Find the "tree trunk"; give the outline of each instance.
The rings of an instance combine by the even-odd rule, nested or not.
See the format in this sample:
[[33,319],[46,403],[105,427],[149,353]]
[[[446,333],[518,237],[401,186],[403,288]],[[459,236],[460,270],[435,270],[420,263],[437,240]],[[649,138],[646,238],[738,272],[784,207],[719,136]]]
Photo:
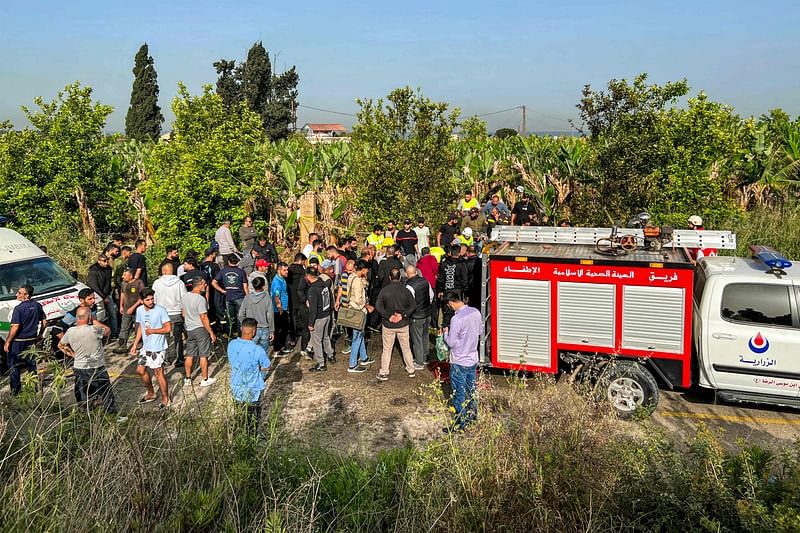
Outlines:
[[97,245],[97,239],[95,222],[87,201],[85,193],[81,187],[76,187],[75,191],[75,195],[79,211],[81,217],[82,229],[86,237],[92,245]]

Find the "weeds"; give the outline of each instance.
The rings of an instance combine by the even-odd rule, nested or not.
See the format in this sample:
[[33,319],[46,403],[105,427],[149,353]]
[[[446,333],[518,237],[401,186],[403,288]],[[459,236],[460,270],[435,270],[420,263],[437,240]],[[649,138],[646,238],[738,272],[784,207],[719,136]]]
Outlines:
[[[135,412],[125,426],[80,410],[64,410],[53,404],[48,408],[15,411],[28,416],[17,433],[10,431],[12,410],[4,410],[0,424],[0,474],[6,482],[0,495],[0,520],[4,531],[124,531],[128,530],[213,531],[619,531],[793,531],[800,528],[800,443],[777,454],[743,443],[736,454],[725,451],[714,434],[704,429],[680,447],[645,425],[641,432],[595,408],[569,386],[555,385],[550,379],[515,379],[500,399],[487,392],[481,399],[480,419],[463,435],[445,437],[422,447],[407,446],[368,457],[336,453],[322,443],[311,445],[294,440],[280,424],[278,405],[273,406],[257,439],[240,430],[238,415],[229,404],[210,404],[161,418]],[[431,403],[446,417],[444,397],[431,390]]]

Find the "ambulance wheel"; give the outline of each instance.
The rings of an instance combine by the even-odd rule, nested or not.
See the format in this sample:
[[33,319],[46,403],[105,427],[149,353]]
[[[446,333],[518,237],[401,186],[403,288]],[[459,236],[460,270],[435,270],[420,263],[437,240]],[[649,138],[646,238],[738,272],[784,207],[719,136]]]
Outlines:
[[653,410],[659,401],[659,391],[656,381],[650,372],[640,364],[628,361],[618,361],[610,363],[598,382],[597,391],[597,401],[607,401],[614,410],[617,416],[624,419],[633,417],[638,412]]

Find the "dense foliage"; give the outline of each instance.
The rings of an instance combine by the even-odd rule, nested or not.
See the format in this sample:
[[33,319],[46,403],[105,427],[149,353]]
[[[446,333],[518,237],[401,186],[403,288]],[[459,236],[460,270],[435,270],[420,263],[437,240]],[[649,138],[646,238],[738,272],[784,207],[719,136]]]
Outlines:
[[[385,100],[363,100],[350,143],[312,144],[297,134],[275,143],[264,130],[264,114],[274,100],[276,80],[263,47],[254,46],[246,62],[238,67],[232,60],[216,64],[220,72],[216,93],[207,88],[198,97],[181,88],[173,104],[176,114],[170,140],[156,143],[102,136],[103,126],[111,108],[91,101],[91,90],[73,84],[51,104],[35,99],[41,111],[29,112],[32,128],[17,130],[6,123],[0,128],[0,212],[11,215],[14,225],[34,236],[67,222],[80,226],[92,241],[94,232],[116,231],[194,246],[211,236],[221,217],[254,213],[280,246],[293,246],[299,222],[299,200],[304,194],[314,194],[318,226],[327,236],[366,230],[371,224],[392,218],[426,216],[436,225],[470,188],[482,202],[496,192],[510,205],[520,185],[533,195],[541,224],[571,219],[575,224],[606,226],[648,209],[656,222],[683,226],[689,213],[702,215],[708,227],[723,227],[756,206],[779,207],[795,197],[800,178],[800,121],[775,109],[757,119],[742,119],[704,93],[689,97],[682,106],[676,100],[689,95],[686,82],[647,85],[645,75],[630,82],[613,79],[602,92],[587,86],[578,107],[587,130],[585,137],[488,136],[484,124],[475,116],[458,123],[458,111],[408,88],[394,90]],[[258,94],[272,81],[272,100]]]
[[[206,405],[195,402],[165,418],[137,409],[124,426],[57,405],[3,410],[0,421],[0,471],[0,518],[4,531],[458,531],[716,531],[788,532],[800,529],[800,446],[794,444],[781,451],[743,444],[735,451],[727,451],[713,433],[702,428],[685,442],[675,443],[645,423],[633,427],[619,422],[560,385],[519,383],[503,388],[502,400],[483,399],[479,422],[464,435],[438,438],[422,445],[377,452],[367,457],[342,451],[342,443],[300,439],[282,426],[279,403],[265,422],[261,439],[252,438],[243,433],[231,404]],[[429,398],[438,418],[446,414],[442,397]],[[21,431],[11,431],[25,415]]]
[[159,88],[153,59],[149,54],[149,46],[145,43],[140,48],[135,57],[135,62],[133,70],[134,78],[130,101],[130,105],[126,116],[125,133],[128,138],[140,141],[154,141],[158,139],[161,133],[161,125],[164,119],[158,104]]

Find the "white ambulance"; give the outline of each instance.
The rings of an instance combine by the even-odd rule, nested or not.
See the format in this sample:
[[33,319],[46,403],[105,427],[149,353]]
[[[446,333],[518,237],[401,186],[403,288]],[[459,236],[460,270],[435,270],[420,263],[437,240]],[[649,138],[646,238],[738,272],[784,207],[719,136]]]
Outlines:
[[33,298],[43,306],[50,327],[58,322],[66,313],[79,305],[78,292],[87,287],[75,279],[37,246],[18,233],[10,229],[0,227],[0,341],[0,351],[9,331],[13,308],[19,303],[16,299],[16,293],[19,287],[26,284],[32,286],[34,291]]

